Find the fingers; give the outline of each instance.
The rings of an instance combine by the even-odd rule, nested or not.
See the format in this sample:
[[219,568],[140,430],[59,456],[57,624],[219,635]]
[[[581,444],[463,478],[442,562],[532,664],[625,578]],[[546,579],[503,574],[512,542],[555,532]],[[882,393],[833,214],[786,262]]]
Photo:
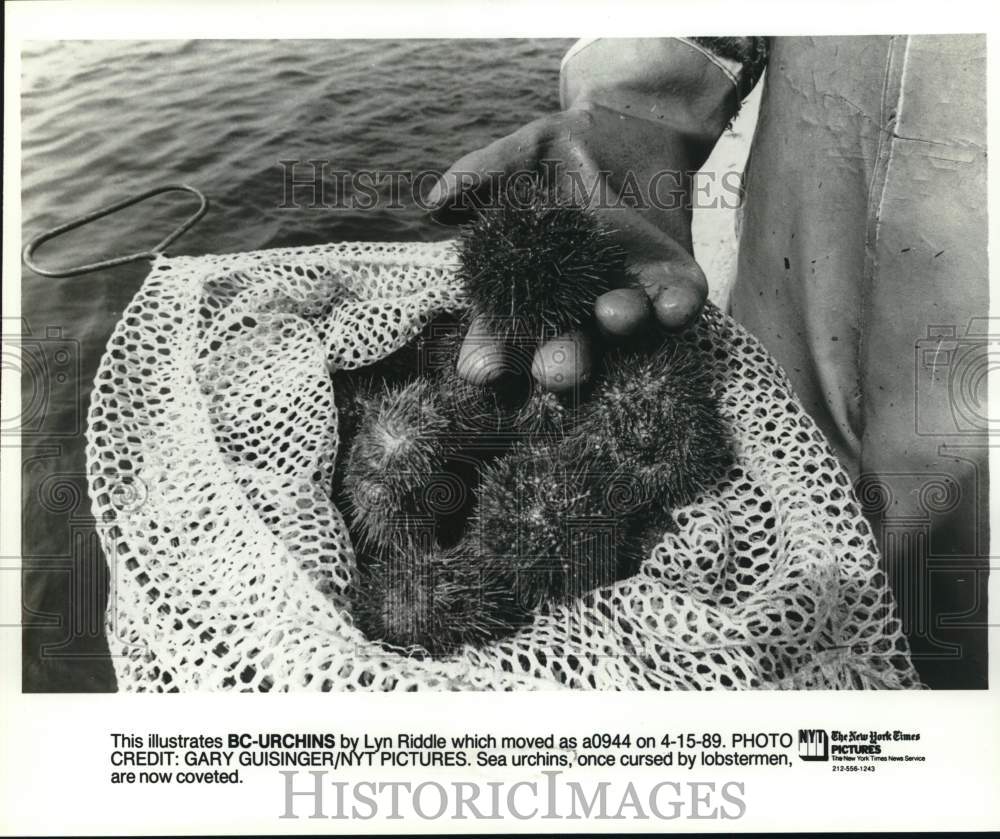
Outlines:
[[503,344],[487,327],[482,318],[474,318],[468,329],[459,352],[456,369],[459,376],[474,385],[483,386],[493,383],[504,374],[508,361],[506,349]]
[[665,286],[661,289],[653,303],[656,317],[660,324],[670,332],[680,331],[688,326],[698,317],[708,295],[698,291],[696,287],[688,283],[681,284]]
[[[620,202],[605,203],[591,201],[587,204],[628,253],[629,273],[641,288],[627,288],[630,277],[622,277],[622,287],[600,296],[593,309],[599,334],[609,340],[619,340],[647,329],[682,330],[698,316],[707,298],[708,289],[704,274],[691,255],[690,216],[682,211],[661,214],[655,224],[650,216]],[[583,111],[540,118],[515,132],[459,159],[445,172],[428,196],[434,220],[450,223],[465,221],[495,198],[497,189],[523,172],[538,174],[548,158],[572,159],[572,173],[584,184],[599,183],[599,156],[591,155],[585,141],[593,126],[593,114]],[[532,375],[548,390],[568,389],[591,375],[591,339],[576,334],[549,341],[537,349],[532,360]],[[497,381],[515,361],[510,347],[506,347],[479,320],[472,325],[460,351],[457,373],[468,381],[483,385]]]
[[595,315],[601,332],[611,338],[622,338],[632,335],[649,324],[652,318],[653,306],[649,296],[642,288],[619,288],[599,296],[595,304]]
[[[611,339],[622,339],[658,325],[668,331],[679,331],[691,323],[699,314],[707,297],[707,284],[700,268],[691,258],[686,262],[649,262],[635,269],[643,288],[619,288],[601,295],[595,303],[595,316],[601,333]],[[562,392],[590,379],[593,365],[591,339],[582,332],[575,332],[543,343],[535,352],[531,367],[531,374],[545,390]],[[483,321],[477,317],[471,324],[460,351],[457,366],[458,374],[472,384],[487,385],[499,379],[507,369],[510,355],[501,341],[487,329]]]
[[698,317],[708,297],[708,286],[703,271],[689,255],[682,259],[672,258],[668,260],[643,262],[634,266],[634,271],[652,302],[655,318],[662,327],[671,332],[683,329]]
[[619,288],[601,295],[595,303],[595,317],[601,333],[612,339],[622,339],[658,325],[670,332],[682,330],[697,318],[707,298],[708,288],[704,273],[693,259],[685,254],[681,259],[675,255],[659,260],[641,260],[633,263],[632,270],[642,288]]
[[[531,373],[544,389],[554,392],[566,391],[589,379],[592,371],[592,355],[590,339],[582,333],[574,332],[545,342],[535,350],[531,364]],[[501,340],[490,332],[481,318],[476,318],[470,325],[460,350],[456,368],[459,376],[472,384],[483,386],[496,382],[510,367],[511,355]]]
[[[659,324],[669,331],[677,331],[689,325],[699,314],[708,296],[708,285],[704,273],[691,254],[689,228],[682,224],[669,234],[633,210],[619,207],[596,208],[600,222],[609,229],[614,230],[617,239],[628,254],[631,272],[645,290],[652,305],[652,313]],[[617,337],[629,336],[649,322],[644,312],[637,308],[623,314],[624,301],[619,299],[613,313],[608,313],[606,307],[597,307],[596,315],[602,330]]]
[[558,393],[569,390],[590,379],[592,368],[592,351],[589,337],[580,332],[574,332],[543,343],[536,351],[532,362],[531,371],[533,376],[545,390]]
[[[669,331],[680,331],[698,316],[707,296],[707,284],[699,267],[691,260],[696,272],[670,264],[650,264],[640,274],[645,280],[643,289],[633,288],[615,289],[600,296],[595,303],[595,316],[601,333],[610,339],[622,339],[658,325]],[[591,378],[593,364],[593,354],[590,337],[581,332],[574,332],[543,343],[535,352],[531,366],[531,374],[545,390],[558,393],[569,390]],[[502,342],[488,330],[482,320],[477,318],[471,324],[460,351],[457,366],[458,374],[472,384],[487,385],[502,377],[508,366],[509,355]]]
[[[612,290],[598,297],[593,310],[600,333],[609,340],[620,340],[648,329],[662,328],[670,332],[682,330],[697,318],[707,298],[708,287],[703,271],[688,253],[667,237],[657,238],[658,258],[652,256],[653,248],[648,241],[642,248],[643,256],[632,261],[631,270],[642,288],[629,287]],[[535,352],[531,367],[532,375],[544,389],[555,392],[568,390],[589,379],[592,372],[591,338],[577,331],[544,343]],[[470,326],[459,355],[458,374],[469,382],[480,385],[490,384],[502,376],[512,361],[507,347],[477,318]]]

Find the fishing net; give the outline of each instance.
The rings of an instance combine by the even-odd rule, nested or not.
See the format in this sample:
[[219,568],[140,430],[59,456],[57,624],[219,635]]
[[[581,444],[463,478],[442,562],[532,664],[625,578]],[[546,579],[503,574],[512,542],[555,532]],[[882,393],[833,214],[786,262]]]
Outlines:
[[344,244],[203,257],[159,258],[117,326],[96,377],[88,426],[89,487],[97,526],[112,574],[106,625],[120,689],[132,691],[251,690],[630,688],[918,688],[873,539],[847,477],[820,432],[796,401],[781,370],[754,339],[712,305],[683,339],[700,345],[709,359],[722,414],[734,438],[736,463],[723,478],[675,515],[676,528],[665,534],[636,575],[568,602],[543,606],[530,623],[511,636],[440,659],[404,656],[364,637],[351,620],[355,559],[345,522],[330,496],[339,438],[334,396],[339,371],[361,368],[404,346],[437,314],[462,308],[452,244]]

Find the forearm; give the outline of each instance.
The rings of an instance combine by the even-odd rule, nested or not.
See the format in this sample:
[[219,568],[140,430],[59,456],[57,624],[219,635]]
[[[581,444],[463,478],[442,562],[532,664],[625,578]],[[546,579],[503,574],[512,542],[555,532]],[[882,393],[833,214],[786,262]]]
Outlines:
[[704,163],[718,138],[738,111],[740,103],[761,76],[766,60],[766,40],[758,37],[742,38],[682,38],[596,39],[577,41],[564,58],[561,70],[561,100],[563,109],[599,106],[615,111],[624,117],[653,122],[665,131],[683,136],[689,161],[697,168]]
[[[586,175],[588,183],[602,183],[601,203],[614,208],[623,206],[635,211],[627,216],[630,225],[649,226],[666,233],[690,255],[692,248],[690,195],[693,175],[701,168],[718,139],[738,110],[742,91],[751,84],[752,65],[714,53],[708,47],[688,39],[654,38],[646,39],[601,39],[577,42],[563,61],[561,76],[561,101],[568,118],[573,114],[571,147],[576,151],[565,162],[567,168]],[[743,49],[750,50],[752,39],[747,39]]]

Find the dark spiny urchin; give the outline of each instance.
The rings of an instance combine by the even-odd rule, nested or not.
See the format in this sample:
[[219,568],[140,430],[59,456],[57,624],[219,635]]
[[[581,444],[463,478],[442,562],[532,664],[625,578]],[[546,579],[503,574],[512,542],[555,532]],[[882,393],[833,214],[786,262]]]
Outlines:
[[491,441],[502,442],[514,432],[517,420],[531,391],[530,381],[514,375],[504,375],[489,385],[480,385],[468,382],[452,369],[439,380],[443,400],[447,406],[454,433],[465,438],[475,437],[480,445],[492,445]]
[[552,393],[535,382],[530,396],[523,404],[514,422],[517,432],[524,438],[538,438],[548,436],[563,437],[572,431],[580,414],[579,393],[571,391],[563,393]]
[[569,447],[590,458],[604,472],[629,476],[652,501],[667,509],[688,503],[728,468],[732,459],[727,430],[718,409],[710,375],[698,350],[683,342],[667,338],[653,353],[620,349],[606,357],[604,373],[596,387],[593,397],[587,404]]
[[[429,329],[406,351],[402,372],[392,367],[369,386],[357,385],[344,424],[357,430],[337,469],[346,475],[336,502],[343,505],[358,555],[359,585],[354,601],[356,622],[368,636],[422,654],[443,654],[513,632],[545,603],[564,601],[630,576],[664,531],[674,527],[672,512],[721,476],[732,457],[709,374],[698,349],[651,329],[596,362],[593,381],[578,392],[553,394],[532,383],[532,362],[541,338],[578,331],[591,319],[598,295],[629,284],[624,254],[587,210],[568,206],[535,183],[525,186],[462,230],[459,276],[471,300],[471,312],[436,330]],[[471,384],[456,373],[469,322],[484,317],[489,347],[501,339],[500,356],[517,368],[486,384]]]
[[463,556],[464,545],[445,551],[435,547],[423,550],[412,544],[391,546],[375,553],[360,556],[359,575],[352,613],[355,624],[368,638],[401,648],[414,655],[428,654],[440,656],[453,653],[465,644],[480,645],[509,631],[516,612],[519,623],[526,619],[526,613],[515,604],[510,591],[499,588],[497,581],[479,573],[477,558]]
[[[591,398],[574,414],[540,390],[533,393],[517,419],[532,429],[502,456],[483,466],[469,453],[439,439],[427,449],[410,449],[414,418],[419,416],[432,437],[454,439],[454,402],[442,376],[433,383],[421,380],[385,393],[385,403],[366,422],[354,443],[373,472],[411,457],[421,480],[390,479],[395,507],[381,516],[362,516],[358,557],[360,582],[355,599],[357,624],[368,636],[417,654],[446,655],[466,644],[480,644],[515,631],[543,604],[568,600],[632,575],[665,530],[673,529],[672,510],[720,475],[731,459],[722,421],[714,404],[710,379],[697,349],[670,339],[656,346],[612,352]],[[469,494],[448,534],[426,502],[432,480],[444,474],[456,475],[466,488],[479,482],[474,507]],[[415,405],[433,406],[430,419]],[[438,398],[422,400],[424,385]]]
[[634,571],[637,532],[610,502],[599,475],[588,474],[586,465],[567,458],[567,448],[559,441],[517,444],[509,454],[484,469],[477,510],[470,525],[470,538],[479,546],[481,567],[501,588],[512,587],[518,591],[518,601],[531,609],[548,600],[564,598],[612,582]]
[[449,452],[448,418],[441,403],[439,390],[428,380],[420,379],[398,388],[386,387],[382,393],[373,397],[359,426],[346,461],[343,479],[343,492],[353,535],[378,544],[398,537],[398,525],[418,526],[429,514],[418,505],[428,483],[443,472]]
[[461,316],[444,313],[433,318],[416,339],[382,359],[364,367],[350,370],[337,370],[333,378],[333,390],[338,420],[337,428],[338,444],[337,460],[331,496],[343,502],[343,489],[342,480],[353,441],[363,420],[371,414],[373,406],[381,403],[389,389],[402,387],[420,377],[425,378],[444,375],[448,371],[454,371],[461,341],[468,324]]
[[461,230],[458,277],[468,293],[473,311],[486,319],[492,331],[502,337],[521,333],[535,340],[576,329],[591,320],[595,301],[602,293],[627,284],[625,252],[587,209],[570,205],[536,182],[518,182],[506,199],[479,212],[475,219]]
[[[488,385],[474,384],[457,373],[457,361],[471,319],[467,316],[449,321],[439,320],[424,331],[418,340],[414,358],[420,375],[434,381],[440,392],[440,402],[447,412],[450,424],[450,433],[464,437],[477,436],[481,444],[498,435],[504,439],[511,432],[519,414],[531,392],[530,380],[513,370]],[[511,347],[507,362],[515,367],[520,361],[520,367],[525,371],[529,370],[534,347]]]

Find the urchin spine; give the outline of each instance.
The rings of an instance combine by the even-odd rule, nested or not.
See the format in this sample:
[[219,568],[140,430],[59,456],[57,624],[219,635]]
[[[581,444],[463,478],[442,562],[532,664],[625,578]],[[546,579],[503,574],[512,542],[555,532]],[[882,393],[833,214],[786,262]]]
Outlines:
[[[488,386],[465,383],[454,371],[461,337],[446,342],[446,363],[422,369],[414,381],[365,396],[347,462],[346,490],[351,531],[357,542],[360,578],[354,618],[369,637],[436,656],[513,632],[542,604],[578,596],[633,574],[652,536],[672,527],[672,509],[689,501],[723,473],[732,456],[701,352],[680,340],[661,336],[614,350],[597,363],[593,383],[580,394],[556,395],[531,385],[530,376],[513,376]],[[459,271],[476,316],[483,317],[504,341],[533,349],[542,338],[584,326],[600,293],[627,283],[624,255],[587,211],[560,204],[536,184],[522,193],[520,202],[485,211],[462,234]],[[434,474],[459,474],[475,501],[447,520],[427,510],[425,491]],[[366,502],[371,496],[384,501],[384,507]],[[570,396],[589,396],[577,405]]]
[[628,284],[625,252],[587,209],[570,205],[555,192],[536,181],[518,183],[509,199],[481,211],[473,221],[462,229],[459,250],[459,278],[468,292],[474,312],[484,319],[495,334],[507,336],[523,335],[536,340],[561,334],[590,322],[597,297],[608,290]]

